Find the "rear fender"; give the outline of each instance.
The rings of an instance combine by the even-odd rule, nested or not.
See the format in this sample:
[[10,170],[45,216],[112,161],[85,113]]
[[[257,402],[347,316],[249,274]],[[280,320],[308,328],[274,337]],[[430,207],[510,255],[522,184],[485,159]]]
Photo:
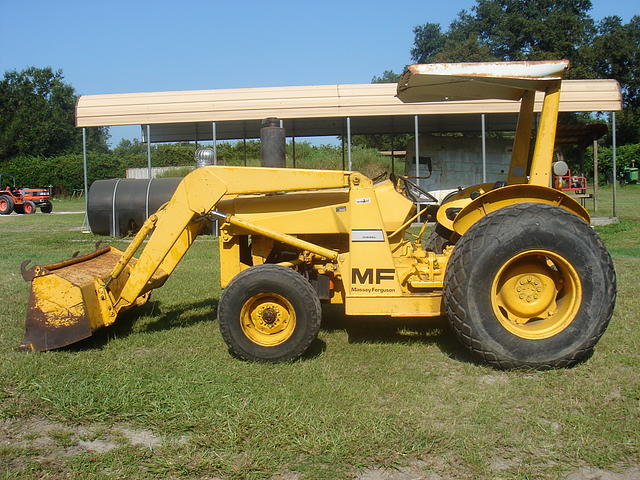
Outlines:
[[516,184],[489,191],[469,203],[457,214],[453,223],[453,229],[458,235],[462,235],[474,224],[482,218],[492,212],[507,206],[520,203],[542,203],[559,207],[583,219],[586,223],[590,224],[590,217],[586,209],[568,195],[558,190],[542,186],[523,184]]

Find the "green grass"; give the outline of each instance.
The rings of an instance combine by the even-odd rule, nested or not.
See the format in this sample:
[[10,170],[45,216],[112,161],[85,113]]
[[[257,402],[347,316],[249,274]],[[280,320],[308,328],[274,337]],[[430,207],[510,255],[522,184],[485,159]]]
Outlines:
[[[640,185],[628,185],[624,187],[618,187],[616,197],[616,213],[620,223],[596,228],[612,254],[617,257],[640,257]],[[593,211],[593,202],[588,199],[587,206],[592,216],[602,216],[609,217],[613,215],[613,204],[612,187],[600,187],[598,199],[598,210]]]
[[80,212],[85,210],[85,201],[84,197],[62,197],[58,198],[54,198],[52,201],[54,209],[53,211],[56,212],[66,211],[68,212],[72,211],[76,211]]
[[[577,468],[589,467],[620,471],[639,464],[640,386],[638,374],[640,366],[640,299],[637,288],[640,188],[625,187],[620,200],[620,224],[597,229],[614,256],[618,277],[618,299],[613,321],[590,359],[575,368],[543,372],[499,372],[475,362],[461,349],[443,320],[348,319],[336,309],[326,309],[319,338],[305,358],[290,364],[268,365],[248,363],[231,358],[218,331],[215,314],[219,295],[216,243],[209,236],[199,239],[163,288],[154,292],[151,302],[74,348],[30,355],[13,350],[22,338],[28,287],[19,274],[20,261],[28,257],[41,264],[68,257],[74,250],[89,251],[100,237],[80,233],[82,215],[37,215],[0,218],[0,235],[5,246],[0,252],[1,281],[0,378],[0,478],[197,478],[216,476],[227,479],[266,478],[297,471],[306,479],[343,479],[372,467],[415,468],[447,478],[482,479],[562,478]],[[136,443],[126,431],[151,431],[159,443],[151,448]],[[101,452],[85,445],[107,445]],[[126,242],[118,240],[112,243],[122,248]],[[84,203],[73,199],[79,211]]]

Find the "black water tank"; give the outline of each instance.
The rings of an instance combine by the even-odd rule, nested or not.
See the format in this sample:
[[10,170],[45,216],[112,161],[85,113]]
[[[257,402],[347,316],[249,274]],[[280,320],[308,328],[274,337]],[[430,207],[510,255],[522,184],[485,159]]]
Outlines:
[[137,232],[147,217],[153,213],[171,198],[182,178],[162,178],[158,179],[112,179],[95,181],[90,188],[88,198],[88,207],[87,216],[92,233],[101,235],[122,236]]

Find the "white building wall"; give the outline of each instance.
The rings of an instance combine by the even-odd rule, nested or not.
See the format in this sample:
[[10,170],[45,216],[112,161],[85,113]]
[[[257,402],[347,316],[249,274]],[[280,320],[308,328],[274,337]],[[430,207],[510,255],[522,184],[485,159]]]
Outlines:
[[[419,155],[421,159],[419,171],[419,177],[427,177],[429,173],[427,158],[431,161],[432,170],[430,178],[421,178],[413,181],[440,201],[449,193],[461,187],[482,183],[482,144],[480,138],[420,135]],[[486,176],[487,182],[506,181],[513,143],[513,139],[500,139],[486,138]],[[416,177],[415,148],[415,140],[410,140],[406,148],[407,152],[405,167],[405,176]]]
[[[147,166],[142,168],[126,168],[126,179],[148,179],[148,170]],[[152,178],[156,178],[160,174],[180,169],[189,168],[196,168],[193,166],[186,166],[182,167],[176,166],[171,166],[167,167],[152,167]]]

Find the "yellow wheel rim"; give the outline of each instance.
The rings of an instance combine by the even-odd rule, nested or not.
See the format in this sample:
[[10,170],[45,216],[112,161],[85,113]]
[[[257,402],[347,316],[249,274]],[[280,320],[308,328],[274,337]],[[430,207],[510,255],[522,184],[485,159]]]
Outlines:
[[491,292],[491,301],[494,313],[503,327],[516,336],[527,339],[545,339],[558,334],[570,325],[578,312],[582,299],[582,286],[576,270],[564,257],[547,250],[530,250],[514,256],[501,267],[493,282]]
[[246,336],[254,343],[263,346],[275,346],[281,344],[290,338],[295,329],[296,321],[295,311],[292,305],[286,298],[274,293],[262,293],[253,296],[246,301],[241,310],[240,317],[241,328]]

